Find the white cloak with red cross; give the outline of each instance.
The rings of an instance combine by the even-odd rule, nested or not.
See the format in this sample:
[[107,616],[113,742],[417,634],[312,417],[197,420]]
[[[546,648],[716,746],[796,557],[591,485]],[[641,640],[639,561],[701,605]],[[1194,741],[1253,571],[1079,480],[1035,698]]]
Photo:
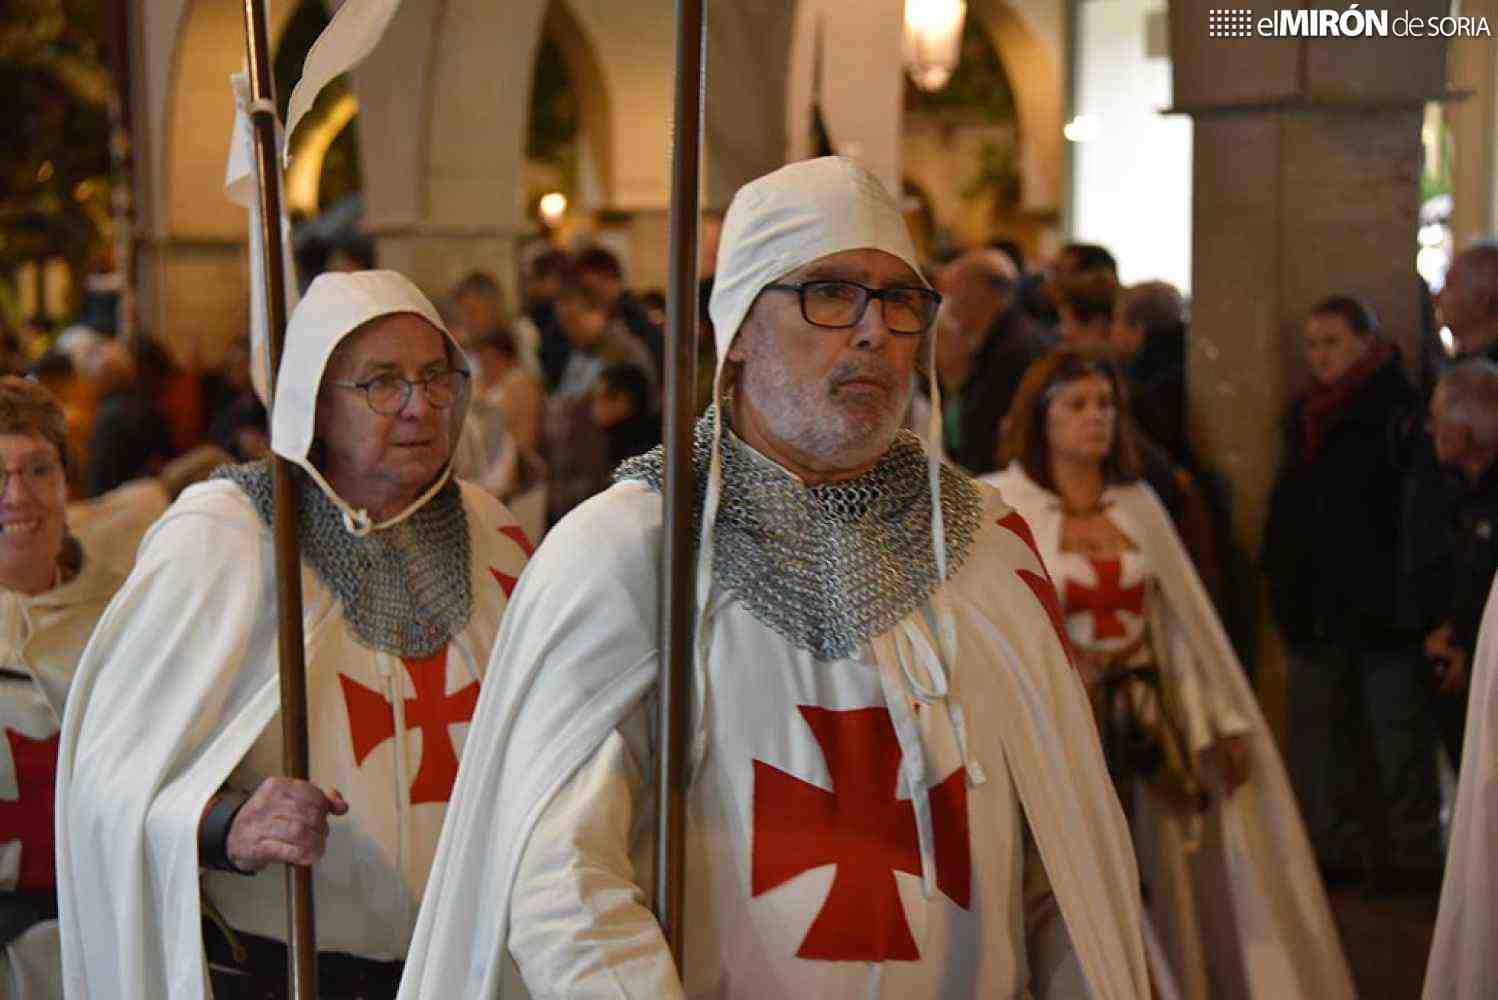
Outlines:
[[[818,661],[761,624],[732,595],[714,587],[707,672],[699,677],[694,778],[689,800],[685,986],[644,901],[648,872],[629,863],[649,824],[644,775],[649,773],[642,709],[655,678],[660,496],[639,483],[622,483],[581,506],[552,530],[517,591],[473,723],[484,739],[470,741],[401,985],[403,999],[522,997],[509,950],[535,997],[1016,997],[1034,986],[1110,999],[1148,997],[1140,932],[1137,873],[1083,692],[1059,635],[1055,598],[1025,526],[989,489],[972,555],[941,589],[957,621],[956,661],[935,666],[927,604],[847,660]],[[1054,968],[1035,968],[1037,941],[1047,907]],[[1026,864],[1044,868],[1050,892],[1027,898]]]
[[[1153,647],[1189,747],[1207,781],[1217,780],[1211,751],[1219,738],[1236,735],[1246,740],[1250,756],[1248,781],[1227,798],[1214,787],[1211,807],[1196,816],[1171,808],[1142,784],[1133,790],[1135,847],[1150,899],[1150,914],[1185,998],[1234,998],[1350,1000],[1355,990],[1310,844],[1273,737],[1212,604],[1163,506],[1146,483],[1107,487],[1100,499],[1106,517],[1132,542],[1155,577],[1143,600]],[[1050,563],[1060,552],[1062,520],[1061,499],[1034,482],[1016,462],[1000,473],[985,477],[1030,522],[1042,558]]]
[[[54,884],[54,789],[60,722],[68,689],[89,636],[122,579],[89,551],[76,577],[34,597],[0,588],[0,893],[16,890],[50,890]],[[32,926],[0,953],[0,995],[23,1000],[48,1000],[62,996],[59,944],[55,920]]]
[[[281,767],[272,534],[238,486],[220,478],[188,489],[149,532],[129,580],[106,612],[78,670],[64,728],[58,790],[59,890],[69,996],[154,999],[207,996],[201,940],[197,827],[206,802],[223,785],[249,792]],[[305,563],[302,570],[312,782],[342,791],[350,814],[332,819],[327,851],[314,876],[318,948],[386,960],[404,955],[447,807],[465,735],[504,608],[527,557],[528,542],[503,507],[482,490],[460,482],[471,545],[470,575],[474,601],[471,618],[440,652],[424,660],[407,660],[361,645],[328,589]],[[209,872],[203,887],[232,927],[267,937],[285,939],[282,866],[270,866],[255,877]]]

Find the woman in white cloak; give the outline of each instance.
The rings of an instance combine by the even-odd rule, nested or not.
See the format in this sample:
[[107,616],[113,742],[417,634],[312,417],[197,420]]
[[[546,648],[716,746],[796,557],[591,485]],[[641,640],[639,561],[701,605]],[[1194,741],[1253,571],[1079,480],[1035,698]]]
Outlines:
[[1006,421],[1001,458],[1008,466],[988,479],[1029,523],[1058,593],[1077,667],[1092,694],[1106,756],[1131,824],[1147,907],[1180,993],[1191,1000],[1239,998],[1349,998],[1354,992],[1322,884],[1275,745],[1220,622],[1163,506],[1140,477],[1121,378],[1113,364],[1082,352],[1061,349],[1035,363],[1024,377]]
[[60,404],[39,384],[15,377],[0,378],[0,598],[0,820],[0,1000],[53,1000],[62,997],[53,851],[53,799],[59,728],[69,683],[92,630],[122,578],[69,535],[66,523],[66,420]]

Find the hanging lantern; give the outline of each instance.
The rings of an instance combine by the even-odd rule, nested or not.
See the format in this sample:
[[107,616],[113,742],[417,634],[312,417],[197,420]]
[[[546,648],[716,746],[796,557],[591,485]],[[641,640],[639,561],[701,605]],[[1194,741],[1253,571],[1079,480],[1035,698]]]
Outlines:
[[928,92],[940,91],[948,83],[960,60],[963,29],[967,6],[964,0],[906,0],[905,7],[902,51],[905,68],[918,88]]

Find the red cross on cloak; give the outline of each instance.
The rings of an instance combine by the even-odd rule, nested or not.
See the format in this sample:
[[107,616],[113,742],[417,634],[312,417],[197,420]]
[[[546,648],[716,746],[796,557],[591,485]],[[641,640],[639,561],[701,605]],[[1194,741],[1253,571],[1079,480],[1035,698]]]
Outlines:
[[1123,638],[1129,633],[1118,613],[1125,610],[1139,617],[1144,613],[1144,584],[1121,588],[1122,562],[1118,557],[1090,558],[1098,580],[1097,588],[1089,588],[1071,579],[1066,580],[1065,603],[1069,615],[1089,612],[1093,615],[1094,635],[1097,639]]
[[[822,749],[834,790],[825,790],[758,760],[754,761],[752,896],[757,896],[810,869],[834,863],[836,868],[830,892],[796,954],[799,958],[834,961],[916,961],[921,957],[908,925],[894,873],[921,874],[921,865],[913,803],[896,798],[901,751],[887,708],[878,707],[839,712],[809,705],[798,708]],[[960,907],[971,907],[971,869],[965,769],[960,768],[928,793],[932,811],[937,887]]]
[[[404,698],[405,725],[408,730],[417,729],[422,733],[421,762],[410,789],[412,804],[449,801],[458,768],[458,760],[449,729],[450,724],[471,721],[479,694],[479,684],[475,681],[452,693],[446,692],[448,646],[444,647],[435,654],[424,659],[402,658],[415,690],[415,698]],[[392,706],[383,696],[340,673],[339,678],[347,706],[356,765],[361,764],[375,748],[395,735],[395,718]]]
[[1032,592],[1043,607],[1071,665],[1075,668],[1076,664],[1069,638],[1064,626],[1064,617],[1052,583],[1044,567],[1032,531],[1018,512],[1011,511],[1008,515],[998,520],[997,525],[1011,532],[1025,544],[1042,568],[1042,575],[1026,569],[1018,569],[1016,573]]
[[[515,542],[529,559],[533,554],[533,548],[520,525],[512,524],[499,527],[499,533]],[[489,570],[499,584],[507,599],[511,596],[519,578],[505,573],[490,565]]]
[[41,740],[33,739],[7,727],[4,731],[13,762],[19,794],[16,801],[0,801],[0,842],[19,840],[22,845],[17,887],[24,890],[49,889],[55,885],[55,844],[54,821],[55,783],[60,733]]

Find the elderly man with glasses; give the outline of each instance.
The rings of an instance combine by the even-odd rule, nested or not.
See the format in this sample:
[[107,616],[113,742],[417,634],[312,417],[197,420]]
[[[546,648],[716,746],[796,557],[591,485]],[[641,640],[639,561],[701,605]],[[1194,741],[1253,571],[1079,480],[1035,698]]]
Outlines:
[[650,693],[658,668],[661,451],[624,463],[611,486],[555,526],[515,593],[486,686],[402,986],[402,999],[509,996],[516,977],[537,997],[1146,997],[1136,869],[1084,694],[1055,626],[1056,600],[1025,525],[994,492],[939,460],[901,425],[941,298],[926,283],[897,204],[867,169],[834,156],[789,165],[740,189],[724,220],[711,305],[717,340],[715,402],[696,428],[698,566],[685,868],[685,961],[678,967],[646,902]]
[[202,998],[285,996],[283,883],[278,863],[314,866],[320,997],[393,996],[454,782],[459,756],[507,598],[526,558],[528,541],[498,500],[451,475],[450,457],[468,404],[469,378],[460,351],[429,301],[408,280],[393,272],[362,272],[317,278],[290,319],[272,419],[272,448],[293,463],[298,483],[312,780],[281,778],[270,469],[266,462],[235,466],[183,494],[146,536],[133,572],[105,615],[80,665],[65,720],[59,769],[59,899],[69,997]]

